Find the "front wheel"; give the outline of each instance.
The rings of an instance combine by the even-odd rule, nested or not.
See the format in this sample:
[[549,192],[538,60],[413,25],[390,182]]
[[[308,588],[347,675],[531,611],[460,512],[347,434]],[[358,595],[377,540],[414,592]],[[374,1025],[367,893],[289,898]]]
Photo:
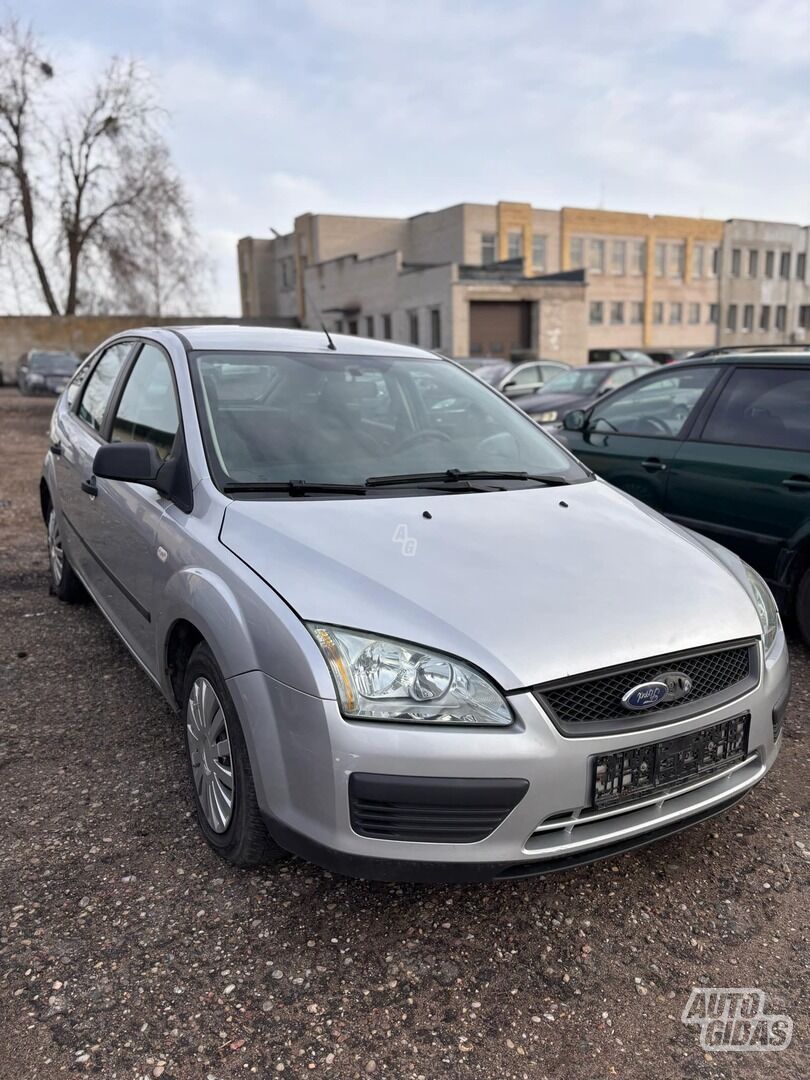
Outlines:
[[63,548],[58,519],[54,507],[50,505],[47,518],[47,529],[50,578],[50,592],[60,600],[67,603],[76,603],[82,601],[86,594],[83,586],[72,567]]
[[194,649],[185,672],[183,697],[187,758],[193,789],[199,827],[207,841],[217,854],[238,867],[252,867],[282,856],[285,852],[270,840],[259,810],[247,748],[237,712],[214,657],[206,644],[202,643]]
[[795,610],[796,622],[803,641],[810,648],[810,567],[807,567],[800,577],[795,596]]

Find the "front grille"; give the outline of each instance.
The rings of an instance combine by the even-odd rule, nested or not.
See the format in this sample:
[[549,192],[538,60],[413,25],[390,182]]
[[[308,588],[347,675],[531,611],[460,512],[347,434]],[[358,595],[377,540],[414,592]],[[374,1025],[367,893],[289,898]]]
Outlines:
[[349,781],[349,800],[351,824],[354,831],[363,836],[388,840],[442,843],[470,843],[483,840],[500,824],[523,796],[528,787],[528,781],[516,779],[494,780],[482,779],[403,777],[374,774],[353,773]]
[[[678,719],[695,711],[696,706],[707,709],[734,699],[754,686],[758,677],[756,643],[746,642],[732,646],[671,655],[534,688],[534,693],[561,731],[570,734],[633,730],[650,725],[650,717],[668,713],[667,719]],[[623,696],[639,684],[656,681],[663,673],[677,671],[688,676],[692,684],[688,694],[675,701],[665,701],[639,712],[628,711],[622,703]]]

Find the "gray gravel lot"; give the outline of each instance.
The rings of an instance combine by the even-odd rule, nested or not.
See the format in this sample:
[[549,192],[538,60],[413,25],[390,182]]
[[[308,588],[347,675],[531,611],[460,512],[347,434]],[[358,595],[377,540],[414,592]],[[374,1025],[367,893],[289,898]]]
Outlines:
[[[179,723],[93,606],[67,607],[48,595],[44,533],[38,510],[37,483],[52,402],[24,398],[5,388],[0,394],[0,807],[6,835],[0,862],[0,1080],[22,1080],[88,1073],[107,1077],[228,1078],[250,1075],[419,1078],[619,1078],[810,1076],[808,748],[810,664],[801,644],[793,643],[794,689],[781,759],[772,775],[730,814],[639,852],[546,879],[471,887],[402,886],[349,881],[293,859],[254,873],[236,872],[208,851],[191,816]],[[780,1054],[703,1054],[696,1031],[679,1020],[692,985],[762,987],[773,1011],[791,1014],[795,1025],[792,1046]]]

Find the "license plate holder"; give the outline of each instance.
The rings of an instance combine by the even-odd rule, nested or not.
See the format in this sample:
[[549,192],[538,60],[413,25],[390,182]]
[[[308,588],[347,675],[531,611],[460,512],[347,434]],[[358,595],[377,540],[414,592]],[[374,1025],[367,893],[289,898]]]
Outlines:
[[747,755],[750,714],[746,713],[681,736],[628,748],[614,753],[597,755],[593,761],[591,792],[592,807],[600,809],[628,803],[673,789],[690,781],[708,776],[744,759]]

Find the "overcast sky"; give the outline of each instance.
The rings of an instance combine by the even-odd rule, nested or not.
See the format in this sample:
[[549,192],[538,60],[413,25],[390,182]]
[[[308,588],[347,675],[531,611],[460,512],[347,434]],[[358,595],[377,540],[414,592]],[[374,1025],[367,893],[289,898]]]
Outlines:
[[218,269],[211,313],[237,314],[236,238],[289,229],[295,215],[309,210],[402,216],[463,201],[523,200],[540,207],[594,206],[633,211],[810,222],[810,0],[71,0],[7,0],[5,8],[31,20],[61,68],[76,76],[95,69],[112,53],[139,56],[150,66],[169,114],[168,138],[195,203],[198,227]]

